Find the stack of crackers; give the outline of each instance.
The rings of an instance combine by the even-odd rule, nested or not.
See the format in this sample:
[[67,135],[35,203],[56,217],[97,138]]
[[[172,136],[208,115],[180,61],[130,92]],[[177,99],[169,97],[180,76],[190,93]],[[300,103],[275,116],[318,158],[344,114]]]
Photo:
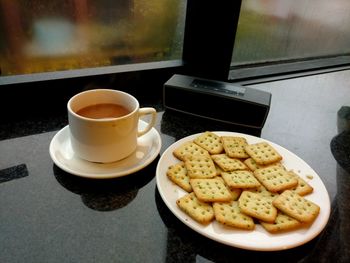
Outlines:
[[244,137],[226,136],[220,136],[212,132],[208,131],[199,135],[192,141],[186,142],[174,150],[173,154],[179,161],[175,164],[168,167],[167,174],[169,179],[188,193],[176,201],[179,208],[193,219],[202,224],[208,224],[215,220],[224,225],[241,229],[250,230],[255,229],[256,224],[260,224],[268,231],[272,233],[291,230],[302,226],[309,225],[315,220],[319,213],[320,207],[303,196],[313,193],[313,187],[294,172],[286,169],[283,164],[283,157],[267,142],[249,144]]

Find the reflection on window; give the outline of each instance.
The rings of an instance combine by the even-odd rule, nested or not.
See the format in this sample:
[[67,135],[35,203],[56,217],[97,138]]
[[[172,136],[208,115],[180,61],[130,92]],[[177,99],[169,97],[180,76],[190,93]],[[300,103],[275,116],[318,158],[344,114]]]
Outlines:
[[182,55],[182,48],[186,0],[102,0],[96,1],[82,0],[0,0],[0,61],[1,75],[9,75],[83,68],[167,60],[180,59]]
[[307,58],[343,54],[350,52],[350,29],[348,25],[350,24],[350,1],[346,0],[298,0],[294,1],[286,0],[243,0],[236,37],[234,50],[232,59],[233,65],[247,64],[252,63]]

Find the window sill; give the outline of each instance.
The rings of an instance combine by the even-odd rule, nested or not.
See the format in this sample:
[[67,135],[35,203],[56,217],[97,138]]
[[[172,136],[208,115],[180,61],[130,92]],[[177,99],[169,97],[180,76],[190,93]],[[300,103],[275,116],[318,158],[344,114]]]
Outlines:
[[350,56],[338,56],[336,57],[322,58],[303,61],[291,61],[283,63],[266,63],[257,65],[237,66],[230,67],[229,81],[245,85],[250,84],[254,84],[272,81],[286,79],[318,74],[343,70],[350,69]]
[[4,76],[0,76],[0,85],[14,84],[43,81],[59,79],[63,79],[81,77],[93,76],[111,74],[131,72],[150,70],[179,67],[183,65],[183,62],[180,60],[172,60],[170,61],[165,61],[142,63],[138,63],[132,64],[111,66],[92,68],[69,70],[50,72],[37,73],[21,75]]

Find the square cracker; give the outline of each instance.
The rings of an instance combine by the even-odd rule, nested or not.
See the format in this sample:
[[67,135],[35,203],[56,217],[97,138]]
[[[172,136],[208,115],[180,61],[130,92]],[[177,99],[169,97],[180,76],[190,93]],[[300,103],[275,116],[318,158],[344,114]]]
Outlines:
[[237,171],[224,172],[223,171],[221,175],[225,182],[231,189],[234,188],[255,188],[261,185],[260,183],[255,177],[251,171],[245,170],[235,170]]
[[216,176],[217,174],[217,170],[215,166],[213,161],[210,156],[200,155],[191,155],[186,157],[185,164],[186,170],[187,168],[187,173],[190,178],[212,178]]
[[297,220],[305,223],[309,223],[313,222],[318,215],[321,208],[316,204],[310,201],[294,192],[290,190],[286,190],[281,194],[273,201],[273,205],[286,214],[293,218]]
[[190,183],[195,194],[198,199],[204,202],[227,202],[233,200],[233,197],[229,190],[226,187],[222,178],[218,177],[210,179],[190,179]]
[[225,154],[218,154],[216,155],[211,155],[211,157],[216,164],[224,171],[243,170],[247,169],[247,168],[243,162],[238,159],[231,158],[229,157]]
[[272,204],[272,199],[259,194],[248,191],[243,191],[239,199],[238,200],[239,207],[243,213],[250,216],[265,222],[273,223],[274,222],[277,215],[277,210]]
[[219,136],[212,132],[206,131],[194,139],[194,143],[195,143],[205,149],[211,154],[218,154],[222,152],[223,152],[223,146],[222,144]]
[[186,157],[186,156],[195,155],[204,155],[209,156],[209,152],[198,145],[191,141],[187,141],[189,142],[186,142],[181,145],[173,151],[173,155],[177,158],[182,161],[185,161]]
[[249,157],[251,158],[248,158],[243,161],[246,166],[251,170],[254,171],[261,168],[264,168],[271,165],[277,165],[284,169],[286,168],[282,165],[283,164],[279,162],[267,165],[260,165],[255,162],[253,158]]
[[181,162],[177,163],[168,167],[167,173],[166,173],[169,179],[176,184],[186,191],[188,192],[192,192],[192,188],[189,181],[190,179],[188,175],[187,174],[187,170],[185,166],[184,162]]
[[270,166],[263,168],[258,169],[254,171],[254,173],[255,177],[259,180],[261,184],[265,186],[269,191],[273,192],[277,192],[294,187],[298,184],[298,182],[296,178],[288,173],[288,172],[279,166],[277,165],[272,165],[274,166]]
[[302,223],[295,219],[279,211],[276,218],[274,223],[271,223],[261,222],[261,224],[268,232],[273,233],[293,230],[303,225]]
[[304,196],[313,192],[313,187],[310,185],[303,179],[297,174],[293,171],[289,171],[289,174],[297,178],[298,182],[297,186],[291,189],[291,190],[295,192],[301,196]]
[[260,165],[255,162],[253,158],[249,157],[251,158],[248,158],[243,161],[246,166],[251,170],[254,171],[260,168],[262,168],[265,166]]
[[259,193],[259,194],[269,198],[272,200],[273,200],[279,195],[278,193],[274,193],[269,191],[262,185],[259,186],[255,188],[245,189],[243,190],[249,191],[255,193]]
[[214,211],[211,205],[198,200],[194,193],[193,192],[184,196],[176,201],[176,203],[181,210],[183,211],[193,219],[202,224],[209,224],[214,218]]
[[255,227],[254,221],[251,217],[246,215],[242,213],[241,212],[238,206],[238,202],[236,201],[230,201],[232,202],[222,203],[213,203],[213,206],[215,218],[218,222],[225,225],[242,229],[251,230],[253,230]]
[[245,146],[245,150],[249,155],[252,159],[253,158],[256,163],[260,165],[267,165],[272,163],[277,162],[282,160],[282,157],[269,143],[265,142],[262,142],[258,143],[252,144]]
[[221,139],[223,146],[224,149],[227,155],[232,158],[247,158],[250,156],[246,153],[245,149],[245,146],[248,145],[248,144],[245,138],[244,137],[226,136],[222,136]]

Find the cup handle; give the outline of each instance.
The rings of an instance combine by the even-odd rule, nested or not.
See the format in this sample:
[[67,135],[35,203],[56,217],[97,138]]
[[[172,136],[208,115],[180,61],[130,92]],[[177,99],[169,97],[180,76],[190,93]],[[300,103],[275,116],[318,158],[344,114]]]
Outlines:
[[143,116],[151,114],[151,120],[143,130],[139,131],[138,132],[138,137],[142,136],[143,135],[148,132],[151,128],[155,126],[156,121],[157,113],[155,109],[150,107],[139,108],[139,118],[141,118]]

